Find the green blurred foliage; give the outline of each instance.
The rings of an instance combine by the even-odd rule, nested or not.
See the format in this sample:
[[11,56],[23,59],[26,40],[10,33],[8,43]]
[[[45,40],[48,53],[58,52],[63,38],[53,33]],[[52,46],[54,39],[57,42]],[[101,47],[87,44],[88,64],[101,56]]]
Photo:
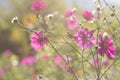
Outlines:
[[[29,54],[31,51],[32,50],[30,46],[29,37],[30,37],[29,33],[25,31],[20,29],[20,26],[16,24],[16,25],[11,23],[12,18],[16,16],[18,16],[18,17],[22,24],[22,22],[23,18],[27,15],[31,13],[34,14],[36,14],[31,10],[31,6],[34,1],[35,3],[35,0],[27,1],[29,0],[9,0],[5,2],[9,4],[8,5],[4,7],[1,6],[0,10],[5,10],[0,13],[1,18],[0,19],[0,40],[1,38],[0,43],[0,53],[6,50],[6,49],[10,49],[11,50],[17,54],[19,53],[24,54]],[[65,12],[66,8],[65,3],[62,1],[55,0],[51,1],[47,0],[45,1],[48,7],[43,13],[40,14],[43,15],[43,16],[56,11],[59,11],[60,14]]]

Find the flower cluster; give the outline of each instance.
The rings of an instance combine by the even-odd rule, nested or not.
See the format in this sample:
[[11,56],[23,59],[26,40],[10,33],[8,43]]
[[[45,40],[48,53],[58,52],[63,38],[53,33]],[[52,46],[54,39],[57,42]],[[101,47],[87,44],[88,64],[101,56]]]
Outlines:
[[68,29],[73,30],[79,26],[79,21],[77,16],[76,15],[76,9],[75,8],[67,11],[65,16],[66,18],[66,22]]
[[[112,61],[116,59],[117,57],[116,52],[117,54],[117,49],[114,44],[114,41],[109,37],[106,30],[102,29],[101,22],[104,27],[104,21],[101,21],[104,15],[102,15],[103,13],[101,10],[101,8],[96,8],[96,9],[93,15],[93,13],[88,11],[84,11],[81,15],[83,16],[79,19],[77,13],[76,8],[71,9],[66,11],[65,15],[64,15],[66,24],[61,28],[60,29],[61,31],[62,29],[64,34],[64,32],[63,27],[66,30],[65,26],[67,26],[68,30],[71,33],[67,35],[70,37],[62,36],[61,34],[62,32],[60,33],[56,34],[57,33],[57,31],[52,31],[58,25],[55,25],[59,22],[58,20],[55,24],[54,21],[59,17],[54,17],[56,16],[55,13],[46,15],[47,14],[41,14],[39,13],[47,8],[47,6],[44,1],[45,0],[35,0],[37,1],[32,4],[32,9],[37,15],[40,14],[38,18],[37,16],[36,18],[33,14],[31,14],[27,16],[23,19],[23,25],[22,27],[26,29],[24,30],[32,30],[28,32],[30,32],[33,34],[30,40],[31,47],[38,53],[39,53],[39,51],[43,52],[47,50],[52,52],[51,49],[54,50],[53,54],[53,56],[51,54],[49,55],[45,54],[41,56],[41,54],[34,54],[36,55],[35,56],[29,56],[22,59],[20,63],[22,65],[26,66],[30,66],[34,64],[39,60],[50,61],[51,57],[53,57],[54,55],[55,56],[53,60],[54,63],[53,64],[63,71],[67,72],[71,72],[75,77],[76,78],[78,77],[75,72],[78,71],[78,74],[80,71],[75,67],[77,66],[80,68],[79,64],[82,64],[82,69],[85,77],[86,77],[85,74],[88,71],[83,69],[85,67],[90,67],[88,66],[84,66],[84,64],[88,63],[95,69],[97,74],[96,73],[97,78],[94,80],[100,80],[99,78],[105,74],[101,75],[102,71],[102,67],[109,68],[110,64],[110,61]],[[20,24],[20,22],[16,16],[11,22]],[[11,51],[7,50],[5,53],[8,59],[11,55]],[[32,25],[37,22],[40,23],[40,27],[36,27],[36,30],[35,27]],[[42,79],[42,77],[37,75],[36,74],[32,76],[38,80],[38,79]],[[93,28],[89,30],[86,26],[96,26],[96,28]],[[15,66],[19,64],[18,60],[17,59],[15,64],[15,61],[13,62]],[[76,44],[72,43],[69,42],[70,40],[66,40],[71,38],[71,42],[72,42],[72,40],[76,42]],[[68,47],[67,48],[66,50],[62,52],[64,45]],[[48,46],[46,50],[41,51],[41,49],[45,48],[46,44]],[[36,57],[34,57],[37,55],[40,55],[38,59],[37,61]],[[55,47],[58,45],[52,43],[59,43],[57,44],[61,46],[59,47]],[[75,52],[76,53],[80,53],[77,55],[72,54]],[[106,31],[104,34],[100,34],[104,31]],[[66,51],[71,52],[67,54],[65,51]],[[55,26],[52,28],[51,27],[50,29],[51,25]],[[60,39],[58,35],[60,34],[61,36],[60,35]],[[71,50],[69,51],[69,46]],[[59,40],[60,41],[55,41],[55,40]],[[62,14],[62,18],[63,20],[63,16]],[[57,28],[58,30],[59,28],[59,27]],[[54,32],[55,34],[57,35],[54,35]],[[78,44],[77,45],[77,46],[74,45]],[[82,49],[77,49],[80,48]],[[56,53],[55,55],[54,52]],[[64,54],[59,54],[62,53]],[[83,54],[86,53],[85,55]],[[70,56],[65,56],[68,55]],[[100,23],[99,21],[100,19]]]

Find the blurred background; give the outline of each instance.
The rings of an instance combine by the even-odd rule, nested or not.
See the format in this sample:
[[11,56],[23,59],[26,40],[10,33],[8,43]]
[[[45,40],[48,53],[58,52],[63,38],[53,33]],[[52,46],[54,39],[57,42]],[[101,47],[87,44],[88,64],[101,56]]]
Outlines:
[[[24,31],[19,29],[15,27],[19,25],[11,24],[11,19],[16,16],[18,16],[18,17],[22,23],[24,18],[24,17],[30,14],[34,14],[34,13],[31,9],[31,4],[36,0],[27,1],[29,0],[1,0],[0,3],[0,12],[1,10],[0,15],[0,53],[4,52],[7,49],[9,49],[18,54],[18,53],[22,54],[29,53],[30,50],[31,52],[31,48],[29,44],[29,37],[28,33]],[[63,14],[65,13],[65,10],[76,7],[80,9],[81,10],[87,10],[92,11],[94,10],[96,5],[92,2],[96,0],[90,1],[92,0],[63,0],[59,1],[55,0],[51,1],[46,0],[46,3],[47,1],[49,7],[48,10],[46,10],[45,14],[51,13],[55,11],[58,11]],[[120,7],[120,1],[118,0],[109,0],[109,3],[116,5],[119,9]]]
[[[54,77],[50,78],[50,80],[68,80],[68,77],[67,77],[61,73],[63,73],[62,70],[60,75],[56,72],[61,70],[60,69],[54,70],[55,66],[50,66],[51,62],[52,64],[53,59],[51,59],[48,63],[49,64],[44,64],[47,63],[41,60],[38,63],[40,64],[33,65],[31,69],[31,67],[25,67],[21,69],[21,66],[17,67],[16,68],[16,64],[20,61],[25,57],[35,53],[31,47],[30,44],[30,37],[31,35],[27,32],[21,29],[19,24],[12,24],[11,21],[13,17],[17,16],[20,22],[25,25],[27,26],[30,23],[25,19],[29,18],[33,20],[34,22],[35,18],[35,13],[31,10],[31,6],[34,1],[35,3],[35,0],[1,0],[0,3],[0,75],[3,74],[2,69],[6,71],[7,76],[5,79],[0,78],[0,80],[22,80],[26,78],[30,78],[31,74],[38,73],[38,74],[41,73],[48,75],[52,75],[55,70],[55,72],[55,76],[59,77],[59,79],[58,79]],[[47,6],[50,6],[40,15],[47,15],[54,12],[58,12],[61,18],[64,17],[66,10],[76,7],[78,11],[78,16],[81,16],[83,10],[88,10],[92,12],[94,9],[95,11],[96,4],[91,0],[43,0],[46,2]],[[64,27],[66,26],[65,23],[64,19],[60,20],[57,16],[55,20],[57,25],[58,30],[62,30],[64,33],[66,29],[60,29],[59,26],[63,26]],[[110,3],[116,6],[117,10],[117,13],[120,14],[120,0],[109,0],[109,4]],[[12,61],[12,65],[9,61],[8,57],[5,57],[4,53],[8,54],[10,53],[15,54],[11,56],[10,59]],[[66,49],[66,50],[66,52],[71,53],[73,56],[72,52],[72,49],[67,49],[66,48],[66,47],[61,46]],[[69,80],[73,80],[73,78],[69,75],[71,74],[67,74],[71,79]],[[52,53],[52,51],[48,49],[48,52],[46,53]],[[8,71],[10,70],[10,72],[12,68],[13,69],[12,71],[11,73],[7,72]],[[105,3],[104,5],[103,3],[103,7],[106,7]],[[10,65],[15,66],[14,68],[10,67],[12,66]],[[59,32],[55,32],[56,35]],[[118,27],[119,25],[117,24],[116,26]],[[13,75],[17,77],[12,77]],[[29,79],[26,79],[26,80],[30,80]],[[117,44],[118,46],[120,45],[118,44]],[[34,79],[30,79],[31,80],[33,80]],[[22,74],[24,73],[25,75]],[[35,76],[34,74],[33,77]],[[40,53],[42,53],[41,51]],[[45,53],[44,51],[43,53]],[[75,56],[77,56],[76,54]],[[48,55],[47,57],[49,57]],[[53,58],[53,56],[51,57]],[[48,67],[49,65],[49,69]],[[111,80],[113,80],[112,78]],[[56,40],[56,37],[55,38]],[[53,39],[54,41],[54,38]]]

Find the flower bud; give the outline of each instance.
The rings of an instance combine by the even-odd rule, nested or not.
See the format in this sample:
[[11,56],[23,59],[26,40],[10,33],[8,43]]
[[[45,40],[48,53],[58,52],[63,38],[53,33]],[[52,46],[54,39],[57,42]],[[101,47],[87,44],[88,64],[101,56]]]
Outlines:
[[70,38],[73,38],[73,34],[69,32],[67,32],[67,36]]
[[51,19],[53,18],[53,14],[51,14],[47,15],[48,18]]
[[111,12],[111,17],[115,16],[114,12]]
[[95,46],[94,48],[97,49],[95,50],[100,49],[100,46],[96,45]]
[[43,80],[42,74],[41,76],[40,74],[37,78],[37,80]]
[[96,10],[99,11],[101,10],[101,7],[99,6],[97,6]]
[[115,5],[112,5],[112,8],[115,9]]
[[104,32],[103,35],[103,40],[106,41],[109,37],[108,33],[106,32]]
[[11,23],[17,23],[18,21],[18,17],[14,17],[11,21]]

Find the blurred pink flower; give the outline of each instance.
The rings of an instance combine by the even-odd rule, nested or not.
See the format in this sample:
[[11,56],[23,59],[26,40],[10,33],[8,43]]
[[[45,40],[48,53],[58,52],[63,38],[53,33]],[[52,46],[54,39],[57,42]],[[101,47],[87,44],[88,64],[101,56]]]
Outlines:
[[100,67],[102,64],[100,59],[99,58],[95,58],[92,63],[93,67],[96,68]]
[[[68,65],[71,60],[71,58],[67,56],[61,56],[57,55],[54,60],[55,65],[56,65],[64,71],[68,71],[69,69],[69,65],[68,67],[67,63]],[[64,60],[63,61],[63,59],[64,59]]]
[[32,77],[34,80],[37,80],[38,75],[37,74],[33,74]]
[[86,28],[82,29],[78,29],[77,33],[74,37],[74,38],[76,41],[78,46],[82,46],[81,47],[84,52],[88,47],[92,47],[90,48],[94,47],[93,41],[94,42],[95,41],[95,37],[93,35],[94,31],[92,30],[93,31],[88,31],[88,29]]
[[66,12],[65,17],[68,18],[75,14],[76,13],[75,9],[71,9],[67,11]]
[[46,61],[48,61],[50,57],[50,55],[46,54],[42,56],[42,59]]
[[5,70],[10,71],[14,70],[13,69],[13,66],[7,66],[6,65]]
[[72,72],[76,73],[77,72],[77,68],[75,67],[73,67],[72,70]]
[[89,21],[94,19],[94,15],[90,12],[88,11],[84,11],[82,15],[84,19],[88,20]]
[[40,12],[38,11],[42,11],[47,8],[47,6],[44,2],[43,0],[39,1],[40,0],[35,0],[37,1],[33,3],[32,6],[32,11],[33,9],[36,13],[37,14]]
[[65,65],[66,66],[63,66],[62,70],[64,71],[68,71],[69,70],[69,66]]
[[66,22],[68,29],[72,30],[76,29],[79,25],[79,21],[77,17],[76,16],[72,17],[74,16],[70,17],[70,18],[66,20]]
[[110,60],[108,58],[107,60],[103,62],[103,64],[107,70],[110,66]]
[[109,59],[116,59],[116,49],[114,45],[113,40],[108,38],[109,39],[103,40],[103,36],[102,35],[98,36],[100,37],[99,47],[101,48],[98,49],[98,53],[101,55],[102,55],[106,54]]
[[25,66],[30,66],[36,63],[37,61],[35,56],[29,56],[27,57],[22,59],[21,64]]
[[34,34],[32,38],[30,39],[31,41],[31,45],[35,51],[39,51],[39,49],[44,48],[47,43],[48,45],[48,41],[46,36],[45,38],[44,32],[40,31],[42,32],[36,33],[38,32],[34,32]]
[[4,75],[4,70],[0,68],[0,79],[2,79]]
[[66,22],[68,29],[73,30],[79,26],[79,21],[76,15],[74,10],[72,9],[67,11],[65,17],[66,15]]
[[63,62],[63,58],[62,60],[61,56],[57,55],[54,60],[54,63],[58,66]]
[[6,57],[10,57],[12,53],[11,50],[6,50],[4,53]]

